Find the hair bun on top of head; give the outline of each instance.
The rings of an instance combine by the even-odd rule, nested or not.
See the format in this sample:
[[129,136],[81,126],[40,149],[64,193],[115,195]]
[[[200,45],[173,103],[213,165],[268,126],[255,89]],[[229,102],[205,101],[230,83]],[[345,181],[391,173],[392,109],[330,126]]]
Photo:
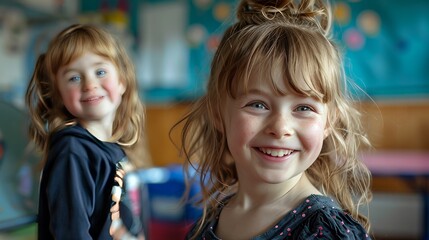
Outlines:
[[239,21],[252,25],[256,25],[271,21],[284,22],[293,25],[300,25],[321,30],[324,34],[329,33],[331,21],[331,15],[329,3],[322,0],[302,0],[298,1],[294,0],[241,0],[240,4],[237,10],[237,17]]

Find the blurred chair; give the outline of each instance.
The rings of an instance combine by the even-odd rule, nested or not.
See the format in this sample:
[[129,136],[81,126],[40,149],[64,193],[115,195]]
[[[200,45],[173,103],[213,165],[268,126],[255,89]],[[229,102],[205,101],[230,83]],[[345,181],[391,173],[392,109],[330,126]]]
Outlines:
[[18,228],[36,221],[38,194],[38,183],[40,172],[38,168],[40,157],[35,153],[33,144],[28,141],[27,134],[27,124],[28,116],[24,111],[6,102],[0,101],[0,112],[1,116],[0,121],[0,232],[9,231]]
[[[184,174],[181,165],[174,164],[164,167],[155,167],[144,169],[140,169],[130,174],[126,178],[126,183],[128,186],[138,184],[138,188],[140,193],[140,206],[135,205],[139,210],[144,226],[147,239],[152,240],[179,239],[185,239],[186,234],[193,223],[198,219],[202,212],[199,208],[195,207],[190,201],[183,201],[183,197],[186,187]],[[192,185],[189,194],[189,200],[195,197],[200,190],[196,185]],[[132,193],[128,192],[131,197]]]

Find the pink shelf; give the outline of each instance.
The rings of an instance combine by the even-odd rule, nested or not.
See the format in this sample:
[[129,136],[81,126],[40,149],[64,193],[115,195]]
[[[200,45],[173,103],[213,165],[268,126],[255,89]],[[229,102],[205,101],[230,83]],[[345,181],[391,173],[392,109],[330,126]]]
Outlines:
[[368,153],[363,153],[363,160],[373,174],[380,175],[429,175],[429,152],[421,151],[423,152],[415,151],[376,151]]

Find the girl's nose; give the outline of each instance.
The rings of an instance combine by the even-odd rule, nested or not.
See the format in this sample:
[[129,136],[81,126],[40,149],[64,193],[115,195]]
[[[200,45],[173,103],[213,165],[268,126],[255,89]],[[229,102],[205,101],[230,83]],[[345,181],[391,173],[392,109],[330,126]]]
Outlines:
[[83,87],[82,85],[83,91],[89,91],[97,87],[98,83],[96,79],[89,77],[85,77],[83,81]]
[[273,116],[272,116],[266,128],[266,133],[273,136],[277,138],[281,138],[285,136],[289,136],[293,134],[294,131],[292,125],[293,127],[293,119],[290,117],[286,116],[282,114],[277,114]]

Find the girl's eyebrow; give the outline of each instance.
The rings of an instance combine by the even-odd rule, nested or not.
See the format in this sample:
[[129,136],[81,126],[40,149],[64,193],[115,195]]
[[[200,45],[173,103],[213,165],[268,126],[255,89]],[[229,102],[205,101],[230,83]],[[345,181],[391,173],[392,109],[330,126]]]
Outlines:
[[237,96],[240,97],[247,95],[269,95],[268,93],[257,88],[253,88],[245,90],[240,90],[237,92]]

